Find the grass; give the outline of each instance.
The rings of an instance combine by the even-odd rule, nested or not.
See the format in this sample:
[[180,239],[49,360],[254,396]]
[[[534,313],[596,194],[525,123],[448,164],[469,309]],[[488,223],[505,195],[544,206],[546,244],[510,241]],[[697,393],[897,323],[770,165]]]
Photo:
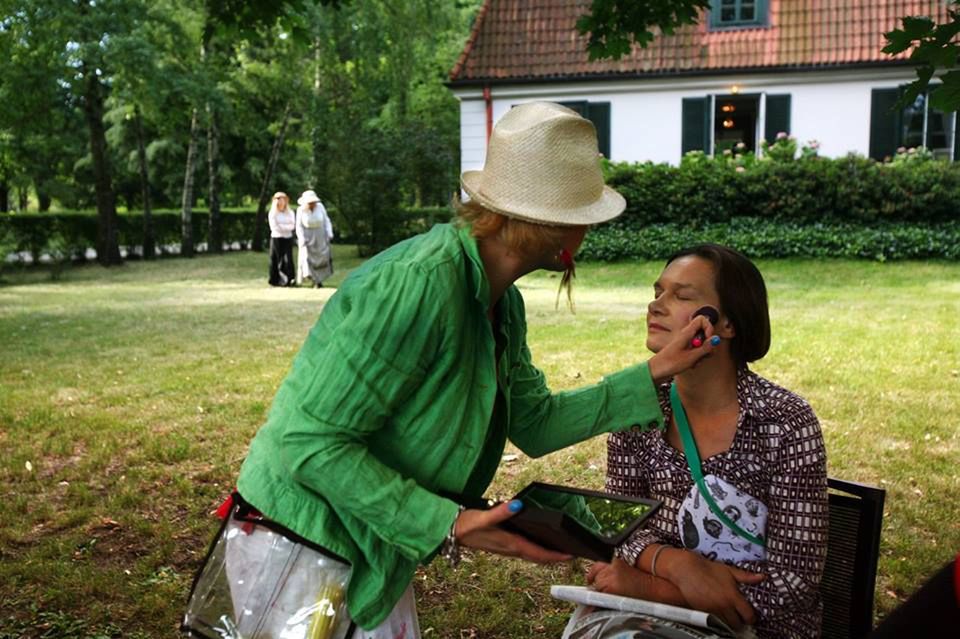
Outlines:
[[[53,283],[40,269],[14,273],[0,290],[0,455],[0,637],[174,637],[192,576],[217,525],[210,513],[231,487],[249,441],[264,417],[274,392],[332,289],[272,289],[266,285],[266,256],[236,252],[223,256],[135,263],[107,271],[95,266],[71,268]],[[888,492],[877,594],[878,614],[885,614],[960,548],[959,441],[956,416],[960,410],[960,349],[955,336],[960,307],[960,264],[829,261],[761,261],[770,290],[774,336],[772,352],[754,369],[808,398],[822,421],[832,476],[884,486]],[[530,347],[554,389],[574,388],[646,357],[642,319],[659,263],[581,265],[576,291],[577,314],[554,310],[557,277],[537,274],[519,282],[528,306]],[[437,562],[418,573],[416,584],[422,628],[426,637],[559,637],[569,608],[549,598],[548,584],[580,580],[581,566],[542,567],[471,553],[456,572]],[[489,494],[507,497],[534,478],[600,488],[606,463],[603,437],[541,459],[518,458],[503,464]],[[360,262],[349,247],[336,247],[337,281]]]

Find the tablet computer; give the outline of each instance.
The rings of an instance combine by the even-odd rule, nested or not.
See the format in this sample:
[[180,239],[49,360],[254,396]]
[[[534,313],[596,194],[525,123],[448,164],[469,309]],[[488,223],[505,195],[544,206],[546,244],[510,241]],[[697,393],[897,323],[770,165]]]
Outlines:
[[513,497],[524,503],[524,509],[500,525],[504,528],[523,535],[543,547],[589,559],[604,561],[612,560],[615,547],[627,539],[631,533],[653,514],[661,504],[658,500],[646,499],[570,487],[533,482]]

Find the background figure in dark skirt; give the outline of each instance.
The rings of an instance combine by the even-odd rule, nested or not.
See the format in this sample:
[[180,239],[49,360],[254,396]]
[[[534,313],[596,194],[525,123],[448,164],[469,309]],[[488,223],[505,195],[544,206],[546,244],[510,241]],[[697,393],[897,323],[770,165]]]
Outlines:
[[286,194],[278,191],[274,195],[268,218],[271,232],[269,284],[273,286],[295,286],[295,274],[293,258],[293,252],[295,221],[295,216],[288,206],[288,198]]

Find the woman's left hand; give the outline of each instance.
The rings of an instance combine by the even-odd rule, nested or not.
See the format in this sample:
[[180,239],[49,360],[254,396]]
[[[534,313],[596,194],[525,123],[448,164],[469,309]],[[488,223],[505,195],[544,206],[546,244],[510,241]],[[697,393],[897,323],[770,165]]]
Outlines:
[[641,571],[628,565],[617,556],[611,563],[597,562],[591,565],[586,575],[586,581],[595,591],[613,594],[644,598],[646,593],[644,575]]
[[632,566],[617,557],[610,563],[598,562],[593,564],[587,572],[586,581],[595,591],[683,606],[686,602],[679,590],[670,583]]

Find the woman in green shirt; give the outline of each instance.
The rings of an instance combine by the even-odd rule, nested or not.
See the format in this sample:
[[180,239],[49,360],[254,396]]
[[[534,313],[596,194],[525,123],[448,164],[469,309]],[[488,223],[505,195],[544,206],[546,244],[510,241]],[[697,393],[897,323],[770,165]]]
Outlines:
[[394,636],[403,619],[407,637],[419,636],[410,585],[416,568],[440,553],[454,561],[459,545],[544,563],[569,559],[496,527],[519,507],[504,503],[490,510],[463,509],[453,497],[479,498],[492,480],[507,439],[534,458],[598,435],[640,424],[659,429],[664,423],[654,385],[688,368],[713,349],[709,342],[697,349],[688,345],[699,328],[712,335],[710,323],[699,317],[649,361],[612,374],[594,386],[551,394],[527,347],[523,299],[513,282],[533,270],[568,271],[588,227],[620,215],[625,205],[623,198],[602,182],[594,125],[563,106],[534,102],[513,108],[499,121],[490,138],[484,170],[464,172],[461,184],[471,199],[461,207],[459,224],[443,225],[382,252],[351,274],[328,302],[277,393],[267,421],[254,438],[239,476],[238,493],[264,516],[343,559],[350,566],[345,599],[349,617],[370,636]]

